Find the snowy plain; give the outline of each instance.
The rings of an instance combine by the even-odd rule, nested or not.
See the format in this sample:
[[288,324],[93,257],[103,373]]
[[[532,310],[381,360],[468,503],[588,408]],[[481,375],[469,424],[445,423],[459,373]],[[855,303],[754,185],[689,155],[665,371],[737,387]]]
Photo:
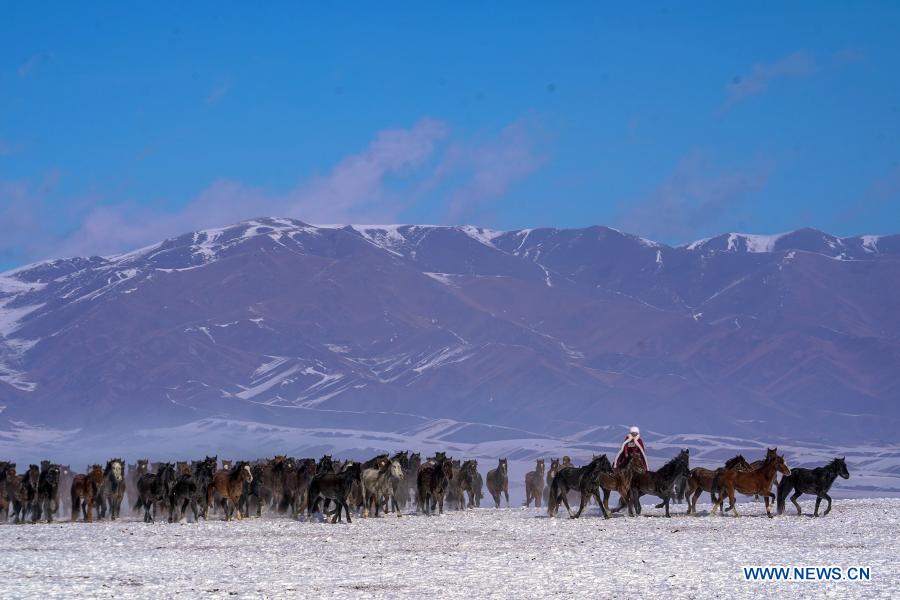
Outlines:
[[[89,597],[93,598],[226,597],[542,598],[547,597],[671,598],[760,597],[894,597],[900,578],[897,540],[900,536],[900,499],[838,499],[827,518],[795,517],[791,511],[772,520],[765,517],[763,505],[741,497],[742,517],[707,517],[708,505],[698,504],[700,516],[684,516],[682,504],[670,520],[646,503],[643,517],[602,519],[593,505],[580,520],[547,517],[544,509],[484,508],[429,518],[412,515],[353,520],[349,525],[266,517],[228,523],[220,521],[150,525],[134,521],[0,526],[0,573],[0,598]],[[748,582],[743,579],[741,566],[869,566],[870,582]],[[812,501],[800,502],[811,513]]]

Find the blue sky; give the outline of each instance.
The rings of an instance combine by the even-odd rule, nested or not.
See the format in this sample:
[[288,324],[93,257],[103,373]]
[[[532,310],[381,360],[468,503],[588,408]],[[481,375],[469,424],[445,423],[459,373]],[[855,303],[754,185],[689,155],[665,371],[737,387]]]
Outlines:
[[591,3],[307,3],[155,5],[149,8],[6,2],[0,10],[0,269],[51,256],[112,253],[190,230],[265,214],[293,216],[309,222],[367,222],[470,223],[504,229],[540,226],[573,227],[604,223],[673,244],[725,231],[772,233],[810,225],[839,235],[900,233],[900,4],[893,2],[738,3],[648,3],[637,8]]

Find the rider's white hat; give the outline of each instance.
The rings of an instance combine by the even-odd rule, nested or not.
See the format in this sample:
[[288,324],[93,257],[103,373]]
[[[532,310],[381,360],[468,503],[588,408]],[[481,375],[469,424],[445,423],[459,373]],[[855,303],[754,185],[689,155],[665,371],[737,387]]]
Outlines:
[[639,428],[636,426],[632,426],[629,431],[630,433],[635,434],[640,434]]

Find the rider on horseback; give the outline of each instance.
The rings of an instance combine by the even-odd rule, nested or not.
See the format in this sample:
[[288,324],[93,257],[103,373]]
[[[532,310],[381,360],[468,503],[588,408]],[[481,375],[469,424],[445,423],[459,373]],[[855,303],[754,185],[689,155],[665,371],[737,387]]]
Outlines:
[[619,451],[613,464],[615,468],[622,467],[630,456],[635,456],[645,471],[649,469],[643,440],[640,436],[640,432],[638,426],[632,426]]

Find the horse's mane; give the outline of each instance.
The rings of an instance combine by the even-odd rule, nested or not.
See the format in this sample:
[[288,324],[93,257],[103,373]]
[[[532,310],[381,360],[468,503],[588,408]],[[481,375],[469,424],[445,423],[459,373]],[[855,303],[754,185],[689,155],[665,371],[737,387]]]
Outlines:
[[671,459],[660,468],[656,472],[659,476],[666,477],[672,474],[675,469],[679,463],[683,463],[682,455],[680,453],[679,455]]
[[739,464],[747,464],[746,460],[742,454],[738,454],[725,462],[725,466],[727,469],[731,469],[735,466]]

